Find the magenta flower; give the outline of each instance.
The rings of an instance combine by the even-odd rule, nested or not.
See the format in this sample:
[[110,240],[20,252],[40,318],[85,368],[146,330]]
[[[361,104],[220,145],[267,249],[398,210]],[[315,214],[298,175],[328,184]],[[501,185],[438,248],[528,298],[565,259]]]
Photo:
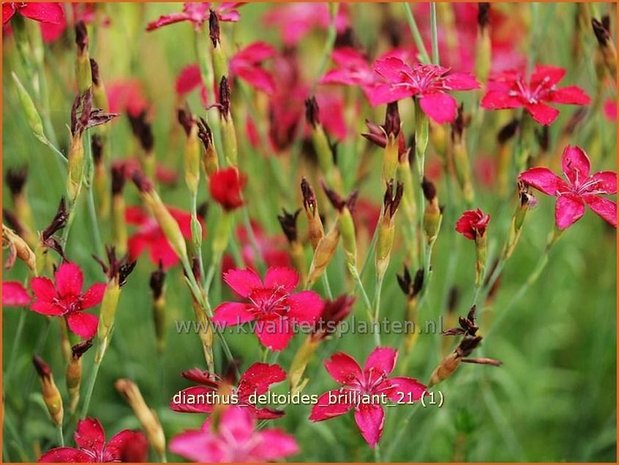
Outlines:
[[200,28],[204,22],[208,22],[211,8],[216,13],[220,21],[235,22],[241,18],[237,8],[246,2],[226,2],[220,3],[215,6],[208,2],[192,3],[184,3],[182,12],[172,13],[162,16],[155,21],[148,23],[146,31],[152,31],[168,25],[180,22],[188,21],[192,23],[196,29]]
[[482,237],[485,233],[491,217],[480,209],[475,210],[470,210],[463,212],[463,213],[456,223],[456,231],[458,232],[468,239],[474,240],[478,237]]
[[278,429],[264,429],[259,431],[255,430],[255,420],[246,409],[238,407],[229,407],[222,414],[216,428],[208,418],[200,430],[189,430],[181,433],[173,438],[170,443],[170,451],[192,461],[202,463],[236,463],[273,461],[298,453],[298,447],[294,438]]
[[436,65],[417,63],[410,66],[402,60],[396,57],[389,57],[375,61],[374,70],[383,79],[383,83],[372,90],[370,102],[374,106],[379,104],[392,102],[410,97],[416,97],[423,112],[430,118],[438,123],[444,123],[453,122],[457,114],[457,100],[446,92],[453,90],[470,90],[479,88],[479,84],[470,73],[452,72],[447,68]]
[[263,62],[275,56],[277,52],[272,46],[264,42],[257,41],[238,51],[231,59],[229,64],[230,74],[245,81],[256,89],[271,95],[275,90],[275,81],[271,74],[260,66]]
[[397,350],[386,347],[378,347],[369,355],[363,370],[353,358],[344,353],[337,353],[325,362],[325,368],[333,379],[343,386],[338,389],[334,389],[321,395],[317,402],[313,407],[309,418],[313,421],[323,421],[344,414],[353,409],[356,423],[364,439],[372,448],[377,445],[382,434],[384,422],[384,412],[382,404],[390,401],[397,403],[413,403],[421,398],[426,389],[424,385],[415,379],[407,377],[387,377],[393,371],[397,357]]
[[12,3],[3,3],[2,10],[3,24],[5,24],[17,13],[29,19],[43,23],[60,24],[64,22],[64,10],[60,3],[32,2],[14,2]]
[[[271,385],[286,380],[286,374],[280,366],[275,364],[271,365],[264,363],[253,363],[240,378],[237,387],[233,389],[233,393],[238,397],[238,403],[235,404],[248,410],[255,419],[273,419],[284,415],[283,411],[267,408],[258,408],[249,401],[251,394],[262,395],[266,393]],[[181,390],[175,395],[170,403],[170,409],[177,412],[194,413],[211,413],[217,404],[214,394],[218,392],[223,384],[227,384],[227,380],[221,380],[217,375],[198,369],[192,369],[181,373],[184,378],[202,384],[198,386],[194,386]],[[205,399],[201,403],[199,399]]]
[[233,291],[248,301],[246,302],[227,302],[219,305],[214,312],[213,322],[222,326],[230,326],[255,321],[253,328],[261,344],[270,349],[277,351],[284,349],[288,344],[293,335],[295,324],[307,324],[314,323],[322,311],[323,303],[318,294],[312,291],[292,292],[298,284],[299,277],[295,270],[288,268],[268,268],[263,282],[257,274],[251,269],[236,269],[228,271],[224,276],[224,280]]
[[481,102],[482,107],[490,110],[524,108],[533,118],[537,122],[543,125],[549,125],[557,118],[559,111],[547,104],[554,103],[580,105],[586,105],[590,103],[590,97],[578,86],[557,87],[558,82],[563,78],[566,73],[565,69],[553,66],[537,65],[528,82],[520,72],[513,70],[505,71],[491,78],[488,84],[488,90]]
[[557,198],[555,209],[555,221],[558,228],[564,230],[580,219],[584,214],[586,205],[607,222],[617,228],[617,204],[601,195],[614,195],[617,191],[617,180],[616,173],[611,171],[603,171],[590,175],[590,161],[584,150],[576,146],[566,146],[562,156],[562,168],[565,180],[555,174],[546,167],[537,167],[529,169],[519,175],[519,180],[543,193]]
[[82,294],[83,276],[81,269],[74,263],[64,262],[59,266],[54,275],[55,283],[45,277],[36,277],[31,280],[30,285],[36,299],[30,306],[31,310],[47,316],[62,316],[66,319],[69,329],[74,333],[85,339],[90,339],[96,334],[98,323],[98,317],[84,312],[84,310],[98,305],[102,300],[106,285],[102,283],[97,283],[91,286],[86,292]]
[[21,307],[26,306],[31,302],[31,298],[28,292],[20,282],[16,281],[2,281],[2,307]]
[[147,460],[148,444],[144,435],[139,431],[124,430],[114,435],[106,444],[104,431],[98,420],[93,418],[87,418],[78,421],[74,437],[77,448],[61,447],[52,449],[41,456],[38,462],[51,463],[92,463],[115,462],[143,462]]
[[176,79],[175,88],[176,92],[179,97],[184,97],[198,87],[200,90],[200,96],[202,104],[206,107],[208,105],[207,90],[203,84],[200,70],[198,64],[192,64],[184,67],[180,72]]

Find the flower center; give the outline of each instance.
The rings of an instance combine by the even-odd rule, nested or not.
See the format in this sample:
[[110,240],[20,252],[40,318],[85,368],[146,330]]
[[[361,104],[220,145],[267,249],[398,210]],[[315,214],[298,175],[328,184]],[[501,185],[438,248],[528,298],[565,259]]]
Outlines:
[[253,312],[262,319],[277,319],[288,314],[290,309],[290,306],[287,299],[288,294],[280,288],[276,288],[274,289],[258,289],[253,291],[249,297],[249,299],[253,307]]

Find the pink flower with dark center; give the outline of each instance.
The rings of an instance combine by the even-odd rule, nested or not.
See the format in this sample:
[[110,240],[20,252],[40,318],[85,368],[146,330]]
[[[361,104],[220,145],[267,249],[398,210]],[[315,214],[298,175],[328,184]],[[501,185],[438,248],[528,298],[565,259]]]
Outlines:
[[273,76],[267,71],[261,67],[263,62],[275,56],[277,52],[272,46],[264,42],[257,41],[238,51],[231,59],[229,64],[230,74],[244,80],[256,89],[269,94],[273,93],[275,89],[275,82]]
[[[179,263],[179,259],[170,245],[168,240],[155,219],[149,215],[138,206],[131,206],[126,208],[125,217],[127,223],[138,226],[137,231],[129,238],[128,245],[128,249],[131,260],[136,260],[145,250],[149,250],[152,263],[158,265],[160,262],[164,268],[169,268]],[[191,239],[191,215],[187,212],[168,206],[168,210],[179,226],[182,234],[185,239]]]
[[31,280],[30,286],[35,296],[35,300],[30,307],[32,311],[49,316],[61,316],[65,318],[70,330],[84,339],[90,339],[96,334],[98,323],[98,317],[82,311],[100,304],[102,300],[106,285],[102,283],[97,283],[91,286],[86,292],[82,294],[83,276],[81,269],[74,263],[64,262],[57,269],[54,276],[55,283],[45,277],[36,277]]
[[474,240],[478,237],[482,237],[485,233],[490,220],[490,216],[479,209],[471,210],[465,211],[456,223],[456,231],[458,232],[468,239]]
[[616,228],[617,224],[617,204],[601,195],[614,195],[617,191],[617,176],[615,172],[605,171],[590,174],[590,161],[584,150],[576,146],[566,146],[562,156],[562,168],[565,180],[555,174],[546,167],[537,167],[527,170],[519,175],[519,180],[543,193],[557,198],[555,209],[555,221],[558,228],[564,230],[580,219],[584,214],[586,204],[599,216]]
[[492,77],[489,82],[487,91],[481,102],[483,108],[493,110],[523,108],[528,112],[535,121],[543,125],[549,125],[557,118],[559,111],[548,104],[552,103],[582,105],[590,104],[590,97],[578,86],[569,86],[560,88],[556,86],[566,74],[565,69],[553,66],[537,65],[528,82],[521,72],[513,70],[505,71]]
[[298,283],[299,277],[294,269],[281,267],[268,269],[263,282],[252,269],[236,269],[228,271],[224,276],[224,280],[232,290],[242,297],[246,299],[246,302],[226,302],[218,306],[214,312],[213,322],[221,326],[231,326],[254,321],[253,329],[261,344],[270,349],[276,351],[284,349],[288,344],[294,333],[294,325],[301,323],[314,323],[322,311],[323,303],[319,295],[312,291],[304,291],[293,293]]
[[457,114],[457,100],[446,92],[454,90],[458,91],[475,89],[479,88],[479,84],[473,76],[468,73],[452,72],[447,68],[437,65],[417,63],[411,66],[400,59],[395,57],[389,57],[375,61],[374,70],[384,81],[372,90],[370,97],[370,104],[375,105],[392,102],[410,97],[419,98],[419,104],[423,112],[429,117],[438,123],[453,122]]
[[152,31],[168,25],[186,21],[191,22],[197,30],[203,23],[208,22],[211,8],[216,13],[220,21],[235,22],[239,20],[240,16],[237,8],[245,3],[243,2],[226,2],[220,3],[215,6],[208,2],[202,2],[198,3],[184,3],[182,12],[172,13],[162,16],[155,21],[148,23],[146,31]]
[[147,460],[148,444],[143,433],[139,431],[124,430],[114,435],[106,444],[104,431],[98,420],[93,418],[87,418],[78,421],[74,437],[77,448],[65,447],[60,447],[52,449],[41,456],[38,462],[51,463],[92,463],[115,462],[143,462]]
[[3,24],[6,24],[15,14],[19,14],[26,18],[43,23],[60,24],[64,21],[64,10],[60,3],[30,2],[16,2],[12,3],[3,3],[2,10]]
[[[264,363],[253,363],[240,378],[236,388],[232,390],[238,397],[238,405],[248,410],[255,419],[274,419],[283,415],[284,411],[268,408],[259,408],[250,402],[250,395],[261,395],[266,393],[271,385],[286,380],[286,374],[280,366],[275,364],[271,365]],[[170,401],[170,407],[173,411],[191,413],[211,413],[217,404],[215,395],[223,384],[227,384],[227,380],[221,380],[217,375],[197,369],[192,369],[181,373],[184,378],[202,384],[198,386],[193,386],[182,390]],[[204,398],[204,402],[193,402],[189,399],[198,399]],[[178,395],[180,402],[174,401]]]
[[270,429],[256,430],[255,420],[246,409],[239,407],[229,407],[222,414],[216,428],[208,418],[200,430],[188,430],[177,435],[170,441],[170,451],[192,461],[203,463],[237,463],[274,461],[298,453],[298,447],[295,438],[277,429]]
[[21,307],[26,306],[31,302],[31,298],[28,292],[20,282],[16,281],[2,281],[2,307]]
[[[328,4],[324,3],[291,3],[285,6],[281,6],[269,10],[264,17],[264,23],[268,26],[273,26],[280,29],[284,45],[289,46],[293,46],[299,43],[312,29],[316,28],[324,30],[328,29],[331,23],[331,18]],[[340,32],[344,31],[349,24],[346,9],[340,6],[336,19],[336,30]]]
[[332,378],[343,386],[338,389],[334,389],[321,395],[312,409],[309,419],[313,421],[320,421],[327,420],[354,410],[355,421],[364,439],[372,448],[377,445],[382,434],[384,422],[384,412],[383,405],[389,402],[410,404],[420,399],[427,387],[415,379],[407,377],[389,377],[395,366],[397,358],[397,350],[386,347],[377,347],[369,356],[363,370],[353,358],[344,353],[337,353],[325,362],[325,368]]

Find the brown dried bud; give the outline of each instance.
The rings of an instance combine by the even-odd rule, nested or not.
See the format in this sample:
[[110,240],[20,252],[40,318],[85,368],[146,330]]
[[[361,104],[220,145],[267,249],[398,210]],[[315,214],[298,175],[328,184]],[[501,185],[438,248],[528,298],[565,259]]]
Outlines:
[[107,264],[101,259],[93,255],[93,258],[98,262],[109,281],[115,281],[119,287],[124,286],[128,277],[136,266],[137,261],[130,261],[127,255],[121,258],[117,258],[115,248],[114,246],[106,246],[106,253],[108,262]]
[[196,121],[188,108],[179,108],[177,111],[177,117],[178,121],[181,125],[185,131],[187,136],[189,136],[192,128],[195,123],[196,125]]
[[9,168],[6,173],[5,178],[6,183],[13,197],[14,197],[22,193],[24,187],[26,182],[28,173],[28,169],[26,165],[15,168]]
[[98,64],[94,59],[90,58],[90,64],[92,76],[92,81],[94,86],[98,86],[100,84],[100,80],[99,69]]
[[162,296],[164,288],[166,274],[160,261],[158,269],[152,272],[150,277],[149,284],[152,291],[154,300],[158,300]]
[[398,102],[396,101],[388,104],[386,109],[385,120],[383,127],[385,133],[389,136],[398,137],[399,133],[400,133],[401,123],[398,107]]
[[321,314],[312,331],[312,337],[317,340],[320,340],[325,338],[336,331],[337,325],[345,319],[352,311],[355,300],[355,296],[343,295],[333,300],[326,300]]
[[606,15],[599,20],[594,18],[591,20],[593,31],[600,46],[605,48],[610,39],[610,16]]
[[112,196],[121,195],[126,181],[125,170],[124,166],[116,164],[111,167],[111,177],[112,179],[111,186]]
[[480,2],[478,5],[477,23],[480,30],[484,30],[488,27],[490,20],[489,13],[490,15],[490,3],[484,2]]
[[425,177],[424,177],[422,181],[422,187],[421,185],[424,195],[425,199],[429,202],[432,202],[436,197],[437,193],[435,185],[429,180]]
[[305,100],[305,105],[306,111],[305,113],[306,117],[306,121],[314,128],[320,124],[320,112],[317,99],[313,96]]
[[231,89],[227,77],[223,76],[221,79],[219,87],[219,96],[220,112],[223,117],[227,120],[230,116],[231,94]]
[[497,135],[497,139],[498,143],[502,145],[508,142],[512,138],[514,137],[519,127],[519,120],[515,118],[500,129]]
[[306,178],[302,178],[301,184],[301,188],[303,197],[303,202],[305,210],[313,216],[316,214],[317,204],[316,198],[314,192]]
[[209,35],[214,47],[217,47],[220,41],[220,32],[219,19],[214,11],[210,9],[209,22]]
[[397,280],[399,285],[401,289],[408,298],[409,299],[416,297],[423,288],[424,274],[424,270],[419,268],[415,274],[414,279],[412,279],[409,271],[405,265],[402,275],[396,275]]
[[92,134],[91,139],[91,148],[93,159],[95,165],[100,165],[103,160],[103,150],[104,144],[102,136],[99,134]]
[[88,46],[88,35],[87,28],[85,22],[80,20],[76,23],[75,28],[75,42],[78,48],[78,53],[82,55]]
[[64,228],[67,222],[69,214],[67,210],[64,197],[61,198],[61,199],[56,213],[50,224],[42,231],[41,236],[42,241],[44,244],[58,231]]
[[147,120],[147,113],[145,109],[141,113],[136,116],[128,115],[133,134],[138,139],[143,150],[148,153],[151,152],[154,146],[154,138],[151,125]]
[[351,212],[353,211],[358,197],[358,191],[355,191],[350,194],[348,198],[344,198],[335,191],[327,187],[325,183],[321,181],[322,188],[331,204],[332,204],[333,208],[340,212],[341,212],[346,208]]
[[297,242],[297,223],[296,225],[297,218],[301,210],[299,209],[292,213],[287,212],[285,209],[282,209],[282,214],[277,217],[281,227],[289,243]]
[[153,184],[146,176],[142,171],[138,170],[134,170],[131,175],[132,180],[138,189],[142,193],[147,193],[152,192],[154,188]]
[[383,204],[385,214],[389,218],[393,218],[398,208],[401,201],[403,195],[404,187],[403,183],[398,182],[394,193],[394,180],[392,179],[388,181],[386,190],[384,195]]

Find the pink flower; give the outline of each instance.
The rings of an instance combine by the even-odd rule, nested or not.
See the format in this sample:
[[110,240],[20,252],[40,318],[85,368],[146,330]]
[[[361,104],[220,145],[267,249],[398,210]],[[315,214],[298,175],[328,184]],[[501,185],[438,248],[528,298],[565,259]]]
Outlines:
[[242,191],[246,183],[247,179],[245,175],[241,173],[234,167],[221,169],[211,174],[209,180],[209,190],[213,199],[227,211],[231,211],[241,207],[244,203],[242,195]]
[[312,291],[293,292],[298,283],[299,278],[295,270],[288,268],[268,268],[263,282],[257,274],[251,269],[236,269],[228,271],[224,276],[224,280],[233,291],[248,301],[246,302],[226,302],[218,306],[214,312],[213,322],[223,326],[230,326],[255,321],[253,328],[261,344],[270,349],[277,351],[284,349],[288,344],[293,335],[295,323],[313,323],[321,313],[323,304],[318,294]]
[[313,421],[323,421],[346,413],[350,410],[354,410],[355,421],[364,439],[372,448],[377,445],[382,434],[384,422],[384,412],[382,404],[389,401],[410,404],[420,399],[427,388],[415,379],[407,377],[388,377],[394,368],[397,357],[397,350],[386,347],[378,347],[369,355],[363,370],[353,358],[344,353],[337,353],[325,362],[325,368],[332,378],[343,386],[338,389],[333,389],[320,396],[317,403],[313,407],[309,418]]
[[20,282],[16,281],[2,281],[2,307],[21,307],[26,306],[31,302],[31,298],[28,292]]
[[5,24],[17,13],[18,13],[26,18],[43,23],[61,24],[64,20],[64,11],[60,3],[30,2],[16,2],[12,3],[3,3],[2,8],[3,24]]
[[421,109],[429,117],[438,123],[453,122],[457,114],[457,101],[446,91],[457,90],[470,90],[479,88],[479,84],[473,76],[467,73],[452,72],[447,68],[436,65],[416,64],[410,66],[400,59],[395,57],[389,57],[375,61],[374,69],[377,74],[383,78],[384,82],[372,90],[369,102],[374,106],[379,104],[392,102],[410,97],[418,98]]
[[[248,410],[255,419],[273,419],[284,415],[283,411],[266,408],[259,408],[250,402],[250,395],[261,395],[266,393],[272,384],[281,382],[286,379],[286,374],[278,364],[269,365],[265,363],[253,363],[241,377],[234,392],[238,397],[238,404],[235,404]],[[197,413],[211,413],[217,402],[213,395],[219,391],[222,384],[228,384],[225,380],[221,380],[217,375],[197,369],[192,369],[181,373],[184,378],[201,384],[201,386],[195,386],[181,390],[170,402],[170,408],[176,412]],[[200,399],[201,396],[205,402],[194,402],[189,399]],[[179,403],[174,399],[179,398]]]
[[168,25],[180,22],[188,21],[192,23],[197,30],[204,22],[208,22],[211,8],[216,13],[220,21],[234,22],[239,21],[240,17],[237,8],[245,2],[224,2],[214,6],[208,2],[202,2],[198,3],[184,3],[182,12],[172,13],[162,16],[155,21],[148,23],[146,30],[149,32]]
[[216,428],[209,419],[205,422],[200,430],[189,430],[181,433],[173,438],[170,443],[170,451],[192,461],[205,463],[256,462],[274,461],[297,453],[298,447],[294,438],[278,429],[264,429],[259,431],[255,430],[255,420],[246,409],[239,407],[229,407],[222,414]]
[[[289,46],[295,45],[314,28],[318,28],[324,30],[328,29],[331,23],[331,19],[327,3],[290,3],[290,4],[269,10],[264,17],[264,21],[267,26],[274,26],[280,29],[284,45]],[[336,30],[340,32],[344,31],[348,25],[347,14],[345,8],[339,7],[336,19]]]
[[490,110],[524,108],[533,118],[537,122],[543,125],[549,125],[557,118],[559,111],[547,104],[553,103],[580,105],[588,105],[591,98],[578,86],[557,87],[558,82],[564,77],[566,71],[560,67],[537,65],[528,82],[520,72],[513,70],[505,71],[491,78],[488,84],[488,90],[481,102],[482,107]]
[[110,82],[106,86],[106,91],[109,102],[110,112],[115,113],[126,113],[131,116],[136,117],[149,108],[149,104],[144,96],[141,83],[136,79],[121,79]]
[[124,430],[114,435],[106,444],[104,431],[98,420],[93,418],[87,418],[78,421],[74,437],[77,448],[63,447],[55,448],[45,453],[40,457],[39,462],[89,463],[116,462],[143,462],[147,460],[148,444],[144,435],[139,431]]
[[[138,230],[129,238],[128,245],[129,255],[132,261],[142,254],[144,250],[149,249],[152,263],[158,265],[160,262],[164,268],[169,268],[175,265],[179,262],[179,258],[173,250],[163,232],[154,218],[145,213],[139,206],[131,206],[126,208],[125,217],[127,223],[138,226]],[[191,215],[184,211],[168,206],[167,208],[178,224],[185,239],[191,239]]]
[[35,296],[35,301],[30,305],[31,310],[44,315],[53,316],[62,316],[66,319],[69,329],[74,333],[85,339],[90,339],[96,334],[98,323],[98,317],[82,311],[95,306],[101,302],[106,287],[105,283],[97,283],[91,286],[86,292],[82,294],[83,276],[81,269],[74,263],[64,262],[59,266],[54,275],[55,283],[45,277],[36,277],[31,280],[30,286]]
[[261,67],[262,62],[275,56],[277,52],[272,46],[264,42],[257,41],[238,51],[231,59],[229,64],[230,74],[244,80],[256,89],[269,94],[273,93],[275,89],[275,82],[273,76]]
[[478,237],[482,237],[485,233],[490,220],[490,216],[479,209],[471,210],[465,211],[456,223],[456,231],[458,232],[468,239],[474,240]]
[[617,120],[617,103],[616,101],[612,99],[608,99],[604,104],[603,108],[605,117],[610,121],[612,122],[616,122]]
[[616,203],[601,195],[614,195],[617,191],[617,184],[616,173],[611,171],[603,171],[590,175],[590,161],[584,150],[576,146],[566,146],[562,156],[562,169],[566,180],[561,178],[545,167],[537,167],[527,170],[519,175],[519,180],[543,193],[557,198],[555,209],[555,221],[558,228],[564,230],[580,219],[585,213],[585,204],[606,221],[616,228],[617,224],[617,212]]
[[207,90],[203,84],[200,70],[198,64],[192,64],[184,67],[180,72],[176,80],[175,87],[176,92],[179,97],[184,97],[198,87],[200,90],[200,96],[202,103],[205,107],[208,105]]

